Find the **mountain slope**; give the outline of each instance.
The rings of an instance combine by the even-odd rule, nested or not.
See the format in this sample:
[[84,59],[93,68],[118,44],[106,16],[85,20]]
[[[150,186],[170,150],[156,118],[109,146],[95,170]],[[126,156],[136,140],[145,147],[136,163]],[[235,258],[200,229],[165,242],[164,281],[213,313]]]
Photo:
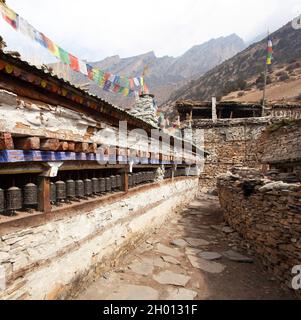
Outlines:
[[[234,91],[245,90],[251,90],[253,85],[257,85],[258,89],[262,89],[262,80],[260,76],[264,69],[265,63],[267,39],[261,41],[252,45],[246,49],[220,65],[214,68],[201,77],[188,83],[184,86],[172,93],[166,104],[169,105],[176,101],[181,99],[204,100],[211,99],[212,96],[224,96]],[[301,31],[293,29],[290,22],[272,34],[274,50],[274,60],[269,72],[272,74],[273,70],[282,69],[287,65],[296,63],[296,60],[301,59]],[[282,76],[278,74],[278,80]],[[293,69],[291,74],[293,77]]]
[[[145,66],[148,66],[149,71],[146,80],[151,92],[155,95],[159,104],[166,100],[174,90],[191,80],[198,77],[217,65],[234,55],[245,48],[244,40],[233,34],[227,37],[221,37],[217,39],[213,39],[201,45],[195,46],[178,58],[168,56],[162,57],[158,57],[152,52],[137,56],[128,58],[121,58],[118,56],[109,57],[101,61],[90,63],[94,66],[112,73],[132,77],[141,75]],[[133,104],[133,99],[123,97],[118,95],[105,92],[96,85],[91,82],[90,87],[91,92],[100,96],[113,103],[127,108]],[[86,78],[80,74],[71,71],[71,81],[77,84],[83,84],[89,82]]]

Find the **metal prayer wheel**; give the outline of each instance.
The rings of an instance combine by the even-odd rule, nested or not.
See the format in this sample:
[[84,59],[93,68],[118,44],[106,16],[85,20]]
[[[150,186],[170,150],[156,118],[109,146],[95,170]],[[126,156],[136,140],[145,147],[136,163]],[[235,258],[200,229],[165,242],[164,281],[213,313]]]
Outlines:
[[111,182],[111,178],[106,178],[106,190],[107,192],[111,192],[112,188]]
[[121,190],[122,186],[122,179],[120,175],[117,175],[116,178],[116,186],[118,190]]
[[105,178],[101,178],[99,179],[100,183],[100,191],[101,193],[105,193],[106,191],[106,180]]
[[55,204],[56,202],[56,185],[52,182],[51,181],[50,188],[50,192],[51,204]]
[[84,187],[84,182],[82,180],[78,180],[76,181],[75,182],[75,194],[76,198],[80,198],[78,199],[84,198],[85,194]]
[[93,192],[92,180],[88,179],[85,179],[84,182],[84,190],[85,196],[90,196],[94,193]]
[[132,185],[135,186],[137,181],[137,176],[138,175],[134,174],[132,176]]
[[28,183],[30,184],[25,185],[23,189],[24,206],[27,207],[33,207],[38,205],[38,189],[36,185],[32,183]]
[[110,177],[111,179],[111,186],[112,190],[114,190],[118,187],[117,186],[116,176],[112,176]]
[[131,187],[133,186],[133,175],[128,175],[128,186]]
[[56,185],[56,197],[58,202],[61,202],[65,200],[66,198],[66,186],[65,182],[61,181],[57,181],[55,185]]
[[22,190],[16,187],[12,187],[6,191],[6,207],[8,212],[13,214],[16,210],[18,210],[22,209]]
[[93,194],[99,194],[100,192],[100,184],[99,179],[95,178],[92,178],[92,188]]
[[75,181],[70,179],[71,180],[66,181],[66,190],[67,198],[70,199],[74,199],[76,196],[76,192]]
[[1,188],[0,191],[0,213],[3,213],[5,210],[5,203],[4,192]]

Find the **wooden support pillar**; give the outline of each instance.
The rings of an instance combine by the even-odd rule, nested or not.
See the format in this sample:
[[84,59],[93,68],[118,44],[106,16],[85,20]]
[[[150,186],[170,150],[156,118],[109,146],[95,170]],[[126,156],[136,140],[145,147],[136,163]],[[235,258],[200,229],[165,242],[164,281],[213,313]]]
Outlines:
[[38,209],[40,212],[49,213],[51,212],[51,197],[50,182],[50,178],[48,177],[44,177],[40,176],[38,182]]
[[129,171],[129,167],[127,165],[122,171],[122,190],[126,193],[128,193],[129,189],[129,174],[128,176]]

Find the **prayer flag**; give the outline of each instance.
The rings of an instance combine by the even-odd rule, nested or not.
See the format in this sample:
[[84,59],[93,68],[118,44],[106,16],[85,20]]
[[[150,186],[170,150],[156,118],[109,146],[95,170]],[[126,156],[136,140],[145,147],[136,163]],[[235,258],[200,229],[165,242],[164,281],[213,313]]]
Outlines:
[[71,69],[77,72],[80,70],[79,65],[79,63],[78,58],[77,58],[74,56],[70,54],[69,55],[70,65]]

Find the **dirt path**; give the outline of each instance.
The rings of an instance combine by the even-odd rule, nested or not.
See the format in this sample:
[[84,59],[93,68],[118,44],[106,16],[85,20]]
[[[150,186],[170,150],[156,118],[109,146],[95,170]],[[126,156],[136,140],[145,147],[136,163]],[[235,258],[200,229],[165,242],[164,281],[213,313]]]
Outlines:
[[279,288],[272,276],[265,273],[256,259],[245,253],[241,256],[237,255],[236,241],[237,236],[231,229],[224,226],[217,198],[203,195],[196,200],[185,210],[176,214],[172,219],[149,240],[124,259],[124,266],[107,274],[89,287],[86,291],[81,294],[78,299],[97,300],[168,300],[185,299],[189,300],[236,299],[292,299],[293,295],[288,291]]

